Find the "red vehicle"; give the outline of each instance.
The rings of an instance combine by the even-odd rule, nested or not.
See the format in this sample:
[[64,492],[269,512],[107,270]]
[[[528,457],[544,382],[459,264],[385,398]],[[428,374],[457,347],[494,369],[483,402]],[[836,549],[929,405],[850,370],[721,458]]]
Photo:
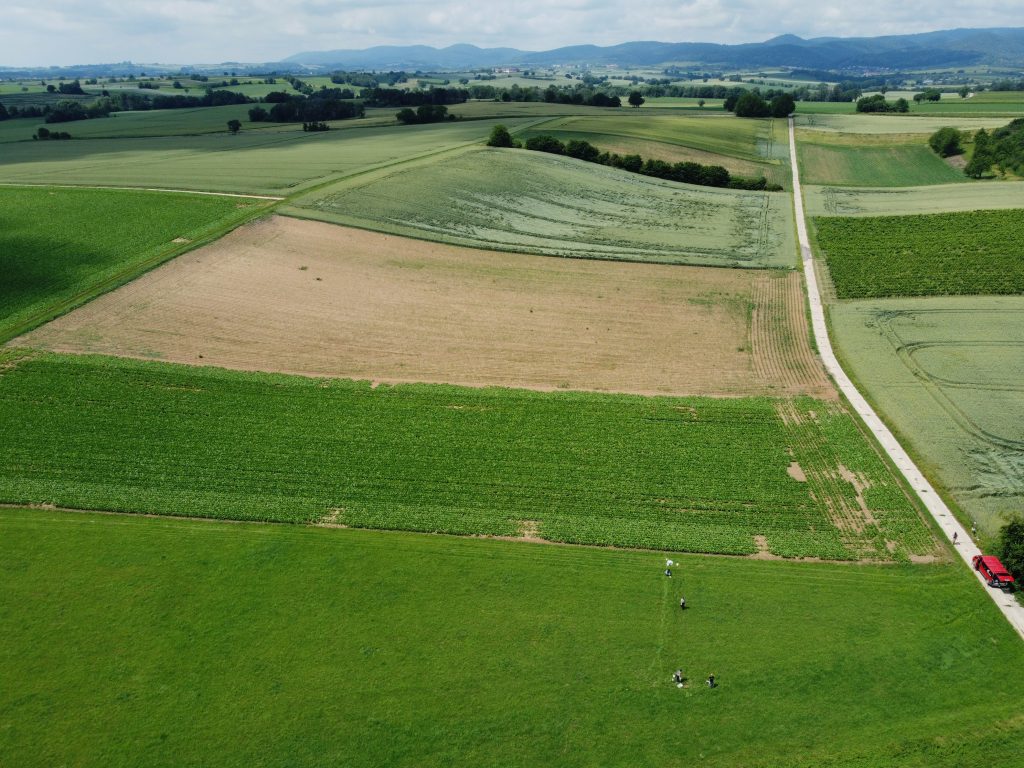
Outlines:
[[1014,579],[1005,568],[997,557],[991,556],[978,555],[973,558],[973,565],[975,569],[979,571],[991,587],[1001,588],[1006,589],[1012,587]]

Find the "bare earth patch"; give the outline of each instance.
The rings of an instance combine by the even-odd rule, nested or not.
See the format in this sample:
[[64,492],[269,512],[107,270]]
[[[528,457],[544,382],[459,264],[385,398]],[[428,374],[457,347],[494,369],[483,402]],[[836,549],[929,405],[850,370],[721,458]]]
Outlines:
[[187,254],[11,343],[76,353],[98,353],[222,367],[390,382],[408,381],[684,395],[830,394],[831,388],[809,346],[798,276],[769,277],[762,271],[579,260],[479,251],[283,217],[275,217],[242,227],[213,244]]

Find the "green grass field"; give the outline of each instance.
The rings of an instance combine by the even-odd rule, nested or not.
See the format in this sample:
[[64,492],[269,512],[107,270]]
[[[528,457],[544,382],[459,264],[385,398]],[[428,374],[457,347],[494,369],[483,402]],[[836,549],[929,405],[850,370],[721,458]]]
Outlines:
[[110,289],[182,251],[188,243],[174,240],[199,241],[218,234],[247,218],[266,204],[261,201],[211,196],[132,191],[0,187],[0,324],[0,341],[4,341]]
[[827,133],[816,134],[804,131],[797,143],[802,180],[809,184],[884,187],[905,187],[969,181],[963,172],[953,167],[933,152],[924,140],[912,143],[899,139],[886,146],[875,143],[860,145],[834,139]]
[[281,211],[407,236],[475,247],[551,255],[639,261],[757,267],[792,267],[795,251],[790,200],[784,193],[744,192],[668,182],[576,160],[536,152],[479,148],[428,162],[411,164],[357,177],[301,198]]
[[941,213],[964,211],[1024,208],[1024,182],[1012,181],[985,181],[973,184],[936,185],[902,188],[863,188],[803,186],[805,209],[808,216],[884,216]]
[[[662,576],[663,556],[417,535],[138,518],[0,509],[0,610],[6,630],[0,649],[0,756],[17,766],[373,766],[700,765],[757,768],[815,767],[1013,765],[1023,738],[1024,647],[965,569],[945,565],[893,567],[774,563],[724,558],[683,558],[671,582]],[[677,666],[690,678],[680,691],[669,680]],[[702,681],[713,672],[719,687],[710,691]],[[691,606],[685,613],[676,606],[681,593]]]
[[1024,412],[1021,381],[1024,375],[1024,299],[1017,297],[956,297],[952,298],[880,299],[840,303],[830,308],[831,326],[844,364],[893,425],[903,441],[920,458],[925,469],[947,491],[963,511],[965,523],[975,518],[986,536],[994,536],[1006,512],[1024,512]]
[[1024,210],[985,210],[909,216],[819,218],[814,220],[819,246],[827,261],[838,298],[867,298],[871,297],[1024,293]]
[[[554,541],[709,552],[754,553],[756,535],[765,535],[769,551],[785,556],[889,558],[932,552],[933,539],[883,463],[839,405],[812,400],[669,398],[412,385],[370,387],[370,383],[290,377],[105,358],[20,353],[8,351],[0,381],[0,422],[19,439],[0,440],[0,501],[221,518],[306,522],[324,520],[360,527],[516,536],[526,529]],[[803,467],[805,482],[789,476],[791,461]]]
[[[375,125],[360,126],[358,121],[346,121],[346,129],[311,134],[292,124],[284,130],[244,129],[237,137],[226,133],[158,138],[85,139],[69,141],[28,142],[0,155],[0,182],[54,183],[58,184],[146,186],[277,195],[371,168],[484,140],[496,122],[484,120],[421,126],[395,126],[392,114],[386,127]],[[502,120],[513,128],[516,121]]]

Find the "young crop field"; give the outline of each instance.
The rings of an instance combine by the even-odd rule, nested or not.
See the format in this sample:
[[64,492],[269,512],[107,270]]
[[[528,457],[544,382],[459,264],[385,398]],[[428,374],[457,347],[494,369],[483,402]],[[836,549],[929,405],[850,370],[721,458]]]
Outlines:
[[810,350],[800,279],[798,273],[619,263],[478,251],[281,216],[250,224],[143,277],[18,340],[16,344],[62,351],[101,353],[223,367],[362,379],[683,395],[834,395],[823,369]]
[[838,299],[894,296],[993,294],[1015,294],[1024,292],[1024,210],[989,210],[910,216],[867,217],[828,217],[814,219],[819,246],[825,256]]
[[348,180],[298,199],[283,212],[364,228],[471,247],[560,256],[720,266],[793,267],[795,251],[790,199],[783,193],[751,192],[693,186],[664,181],[559,156],[521,150],[479,148],[445,156],[443,160],[411,164]]
[[[368,766],[516,765],[566,764],[749,767],[908,765],[951,768],[988,762],[1010,766],[1019,754],[1024,647],[965,569],[942,565],[894,568],[683,557],[671,581],[660,575],[665,559],[657,555],[363,531],[189,521],[0,509],[0,610],[6,621],[0,653],[0,752],[12,765],[147,766],[217,765]],[[669,680],[680,665],[690,682],[680,691]],[[711,691],[701,681],[713,672],[720,685]],[[691,607],[679,612],[680,593]]]
[[974,184],[935,185],[904,188],[863,188],[803,186],[805,208],[807,216],[884,216],[941,213],[990,209],[1024,209],[1024,182],[1013,181],[985,182]]
[[965,175],[934,153],[923,138],[919,143],[908,143],[903,140],[896,140],[890,145],[880,145],[873,140],[870,144],[858,145],[835,139],[823,132],[816,135],[804,131],[797,143],[802,180],[809,184],[884,187],[904,187],[969,181]]
[[[157,187],[278,195],[372,168],[485,140],[495,122],[486,120],[417,126],[368,126],[354,119],[345,123],[353,127],[320,133],[306,133],[294,124],[286,130],[244,129],[234,136],[227,133],[187,136],[25,142],[10,151],[0,152],[0,182]],[[514,120],[503,120],[511,128],[516,126]]]
[[189,242],[209,238],[242,221],[266,205],[264,201],[212,196],[133,191],[0,187],[0,341],[6,340],[110,289],[181,251]]
[[765,552],[788,557],[814,556],[832,559],[901,559],[934,553],[935,540],[879,457],[838,402],[817,400],[665,398],[424,385],[387,385],[236,372],[111,358],[67,356],[8,350],[0,377],[0,501],[231,519],[327,522],[357,527],[511,536],[526,535],[562,542],[739,554]]
[[963,511],[965,522],[975,518],[986,537],[996,534],[1004,513],[1024,511],[1024,361],[1024,299],[1017,297],[958,297],[954,298],[880,299],[840,303],[829,310],[838,348],[850,370],[926,468]]

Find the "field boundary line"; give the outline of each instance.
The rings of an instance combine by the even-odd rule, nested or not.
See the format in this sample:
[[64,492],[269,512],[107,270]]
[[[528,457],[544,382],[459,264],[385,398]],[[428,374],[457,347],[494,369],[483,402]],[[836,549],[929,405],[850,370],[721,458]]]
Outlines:
[[184,521],[229,525],[257,525],[296,529],[317,528],[332,530],[358,530],[386,534],[399,534],[464,539],[481,539],[551,547],[608,550],[656,554],[662,556],[704,558],[722,558],[748,560],[760,562],[782,562],[850,566],[899,567],[896,562],[865,559],[843,560],[832,560],[815,557],[776,557],[766,558],[759,552],[749,555],[662,549],[594,544],[584,544],[546,539],[484,534],[464,534],[394,528],[377,528],[356,526],[312,520],[297,520],[293,521],[208,517],[194,515],[80,508],[44,503],[32,503],[0,502],[0,510],[27,510],[33,512],[53,512],[72,515],[97,515],[170,521]]
[[796,149],[794,119],[789,117],[789,143],[793,180],[793,197],[801,256],[807,287],[814,335],[824,365],[854,409],[898,468],[961,558],[970,568],[989,596],[1020,636],[1024,639],[1024,607],[1010,594],[990,588],[971,562],[981,551],[893,434],[849,378],[836,357],[829,336],[815,270],[815,262],[809,242],[803,206]]
[[114,190],[119,191],[143,191],[169,193],[188,194],[274,201],[284,201],[285,197],[259,195],[182,189],[121,186],[87,185],[59,184],[34,183],[0,182],[0,186],[11,187],[53,188],[72,189]]

